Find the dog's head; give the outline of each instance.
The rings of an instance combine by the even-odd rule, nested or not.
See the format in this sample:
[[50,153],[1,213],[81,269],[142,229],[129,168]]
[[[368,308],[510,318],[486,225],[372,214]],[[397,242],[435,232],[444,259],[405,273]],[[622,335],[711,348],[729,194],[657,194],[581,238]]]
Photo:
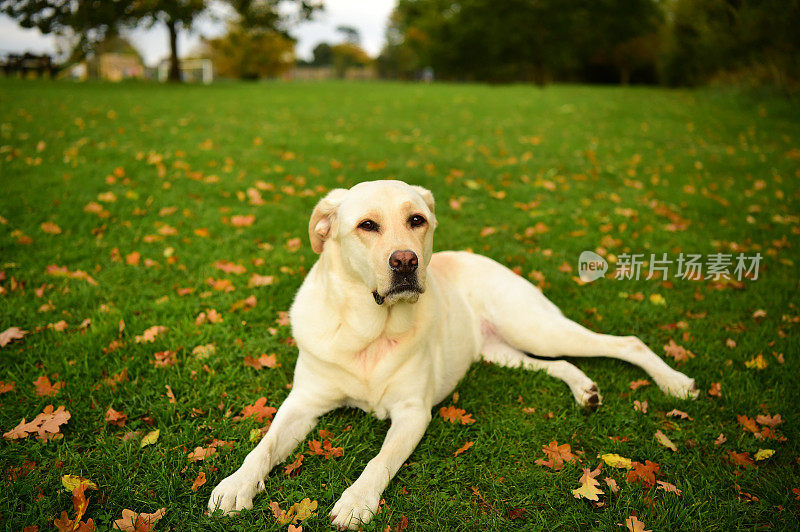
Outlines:
[[431,191],[399,181],[386,180],[361,183],[349,189],[334,189],[316,205],[310,220],[309,235],[314,252],[335,254],[334,260],[339,260],[347,274],[371,291],[376,303],[390,305],[399,301],[414,303],[425,290],[427,267],[431,259],[433,232],[437,224],[434,212],[434,200]]

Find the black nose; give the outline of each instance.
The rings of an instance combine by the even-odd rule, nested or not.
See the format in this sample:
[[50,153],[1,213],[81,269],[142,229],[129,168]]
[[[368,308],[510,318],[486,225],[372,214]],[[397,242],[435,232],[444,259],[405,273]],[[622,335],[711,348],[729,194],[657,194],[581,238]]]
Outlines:
[[389,263],[392,271],[402,274],[409,274],[417,270],[418,264],[418,257],[413,251],[407,250],[402,250],[400,251],[396,251],[392,253],[389,259]]

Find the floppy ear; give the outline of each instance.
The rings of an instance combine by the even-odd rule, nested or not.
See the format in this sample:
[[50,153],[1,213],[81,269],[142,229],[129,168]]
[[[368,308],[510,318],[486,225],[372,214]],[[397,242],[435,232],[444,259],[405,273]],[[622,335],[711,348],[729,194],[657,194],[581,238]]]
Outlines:
[[334,189],[318,202],[312,213],[309,224],[309,236],[313,251],[318,254],[323,251],[324,242],[328,237],[333,224],[336,212],[343,198],[347,191],[346,189]]
[[434,216],[433,223],[434,229],[438,224],[435,215],[435,203],[433,195],[430,191],[420,186],[412,185],[412,187],[422,198]]

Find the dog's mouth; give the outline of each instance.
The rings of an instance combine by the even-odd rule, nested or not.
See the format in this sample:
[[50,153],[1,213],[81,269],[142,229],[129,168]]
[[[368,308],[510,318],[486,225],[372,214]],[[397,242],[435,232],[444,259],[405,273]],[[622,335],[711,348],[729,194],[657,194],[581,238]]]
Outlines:
[[389,298],[396,300],[404,299],[410,302],[416,302],[420,294],[424,292],[417,282],[404,281],[393,285],[384,295],[379,294],[377,290],[373,291],[372,294],[376,304],[381,305]]

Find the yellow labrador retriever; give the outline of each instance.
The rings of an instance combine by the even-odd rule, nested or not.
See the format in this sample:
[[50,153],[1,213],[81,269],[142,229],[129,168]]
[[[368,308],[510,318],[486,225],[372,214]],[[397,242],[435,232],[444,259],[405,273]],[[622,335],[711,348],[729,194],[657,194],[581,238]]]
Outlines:
[[264,481],[271,469],[284,460],[326,412],[341,406],[359,407],[381,419],[388,417],[392,420],[382,448],[334,506],[330,516],[336,528],[355,528],[370,521],[377,509],[382,492],[421,439],[431,419],[431,408],[449,395],[474,361],[482,359],[505,366],[542,370],[565,381],[579,404],[591,407],[601,403],[597,387],[581,370],[566,361],[531,358],[527,353],[545,357],[575,356],[582,357],[610,356],[638,365],[668,394],[682,398],[698,396],[694,380],[672,369],[635,336],[619,337],[595,333],[570,320],[532,284],[489,258],[464,252],[432,253],[433,232],[437,224],[431,191],[399,181],[374,181],[359,184],[348,190],[336,188],[316,205],[309,224],[310,245],[321,255],[303,283],[290,310],[291,327],[299,349],[292,390],[276,414],[269,431],[236,472],[223,480],[212,492],[208,508],[229,513],[252,507],[253,497],[264,489]]

